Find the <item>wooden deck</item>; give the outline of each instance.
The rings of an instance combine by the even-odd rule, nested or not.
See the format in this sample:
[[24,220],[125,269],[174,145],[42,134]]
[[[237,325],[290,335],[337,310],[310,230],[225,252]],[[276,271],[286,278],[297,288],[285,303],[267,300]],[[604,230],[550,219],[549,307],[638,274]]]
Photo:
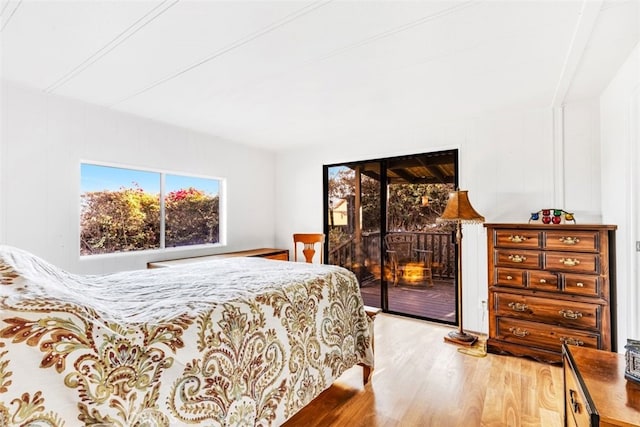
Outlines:
[[[431,320],[452,324],[456,321],[455,314],[456,307],[455,294],[455,288],[453,279],[435,279],[433,288],[422,282],[415,284],[400,284],[394,287],[390,285],[388,290],[389,312],[402,313]],[[365,305],[380,307],[380,286],[379,281],[365,281],[361,287],[361,292]]]

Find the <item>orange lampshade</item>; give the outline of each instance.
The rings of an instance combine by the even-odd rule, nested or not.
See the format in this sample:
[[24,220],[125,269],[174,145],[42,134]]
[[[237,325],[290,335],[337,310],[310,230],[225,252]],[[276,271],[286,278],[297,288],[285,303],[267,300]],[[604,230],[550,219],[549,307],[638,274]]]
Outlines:
[[485,221],[485,218],[476,211],[472,206],[468,198],[467,190],[457,190],[459,191],[450,192],[448,201],[444,211],[441,217],[437,218],[436,222],[450,222],[473,223],[480,223]]

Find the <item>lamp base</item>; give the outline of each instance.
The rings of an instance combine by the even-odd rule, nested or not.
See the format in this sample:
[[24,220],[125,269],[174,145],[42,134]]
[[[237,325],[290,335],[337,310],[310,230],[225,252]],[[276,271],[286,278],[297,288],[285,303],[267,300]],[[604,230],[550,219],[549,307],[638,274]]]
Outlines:
[[478,338],[476,336],[466,333],[463,331],[451,331],[448,335],[444,337],[445,342],[449,342],[455,344],[470,346],[474,344]]

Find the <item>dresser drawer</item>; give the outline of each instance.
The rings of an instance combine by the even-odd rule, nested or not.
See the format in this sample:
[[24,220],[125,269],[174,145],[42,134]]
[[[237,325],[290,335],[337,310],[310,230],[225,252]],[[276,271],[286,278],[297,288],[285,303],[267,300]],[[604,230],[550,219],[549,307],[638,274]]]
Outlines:
[[572,231],[568,230],[562,231],[557,231],[544,231],[544,248],[550,250],[563,250],[581,252],[581,251],[590,252],[599,252],[599,235],[597,231]]
[[596,297],[600,295],[600,278],[596,276],[573,274],[564,274],[564,292],[566,293]]
[[528,288],[540,290],[556,291],[560,289],[560,283],[559,278],[557,274],[544,271],[529,271],[529,277],[527,283]]
[[546,252],[544,255],[544,260],[545,270],[598,274],[600,260],[598,254],[589,254],[568,252],[564,253],[560,252]]
[[517,287],[524,287],[524,281],[525,271],[523,270],[503,268],[496,268],[495,279],[494,277],[495,285],[499,285]]
[[572,368],[574,367],[564,358],[563,363],[565,417],[565,425],[568,427],[596,427],[592,422],[593,415],[591,407],[587,404],[588,400],[583,389],[578,380],[576,372]]
[[516,230],[496,230],[495,235],[495,247],[505,247],[528,248],[535,249],[540,247],[541,245],[540,233],[536,231]]
[[564,343],[594,348],[599,348],[600,340],[600,334],[585,332],[559,326],[502,317],[498,317],[496,338],[507,342],[546,349],[560,353],[563,342]]
[[526,320],[541,322],[575,328],[597,330],[600,325],[601,307],[596,304],[581,303],[572,301],[550,300],[546,298],[506,293],[497,292],[493,295],[496,307],[496,314],[499,316],[514,317]]
[[536,268],[542,268],[542,264],[541,253],[536,251],[532,251],[509,249],[497,249],[495,252],[496,265],[502,267]]

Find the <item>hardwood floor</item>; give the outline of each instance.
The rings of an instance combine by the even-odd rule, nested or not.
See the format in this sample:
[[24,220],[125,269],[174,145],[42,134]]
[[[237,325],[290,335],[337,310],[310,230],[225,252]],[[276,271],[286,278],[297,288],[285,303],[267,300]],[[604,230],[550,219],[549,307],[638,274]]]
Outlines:
[[497,426],[523,426],[558,427],[562,425],[563,402],[562,397],[562,371],[560,367],[543,364],[527,359],[489,354],[484,357],[475,357],[458,351],[461,347],[443,342],[443,337],[452,328],[417,320],[381,313],[375,320],[376,366],[369,384],[362,386],[362,369],[356,366],[346,372],[326,391],[283,425],[290,427],[359,426],[363,427],[412,426]]

